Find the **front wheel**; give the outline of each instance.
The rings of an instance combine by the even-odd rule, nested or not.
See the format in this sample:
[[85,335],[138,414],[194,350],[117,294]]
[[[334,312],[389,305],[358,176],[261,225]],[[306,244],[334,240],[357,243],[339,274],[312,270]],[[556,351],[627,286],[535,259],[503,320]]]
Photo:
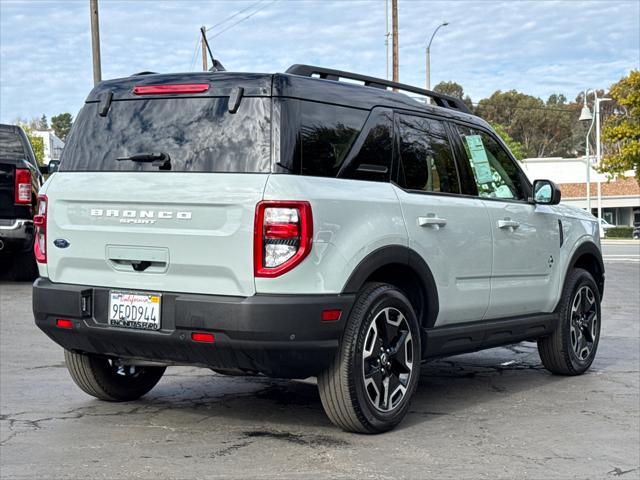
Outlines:
[[599,341],[601,324],[601,312],[599,291],[593,278],[588,271],[581,269],[575,269],[568,274],[562,296],[558,308],[560,321],[554,333],[538,340],[538,348],[540,357],[546,369],[555,374],[564,375],[580,375],[589,369],[595,357]]
[[318,387],[323,406],[332,423],[347,431],[365,433],[378,433],[390,430],[401,421],[409,409],[410,401],[418,383],[421,358],[420,328],[412,305],[403,293],[391,285],[377,283],[366,285],[359,294],[347,322],[340,347],[331,365],[318,376]]
[[150,391],[158,382],[164,374],[165,367],[123,365],[112,359],[92,355],[76,353],[65,350],[65,361],[69,372],[73,380],[84,392],[101,400],[119,402],[136,400]]

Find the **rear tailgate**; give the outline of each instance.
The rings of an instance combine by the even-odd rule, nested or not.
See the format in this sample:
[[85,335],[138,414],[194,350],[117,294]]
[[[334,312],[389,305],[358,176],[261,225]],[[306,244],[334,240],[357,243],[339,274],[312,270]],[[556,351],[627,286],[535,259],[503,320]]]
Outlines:
[[[51,179],[48,189],[47,258],[49,277],[53,282],[91,285],[126,289],[248,296],[255,293],[253,273],[253,228],[255,208],[262,196],[268,174],[224,174],[143,172],[128,174],[123,172],[83,173],[60,172]],[[69,244],[66,248],[55,247],[54,241],[63,239]]]
[[14,202],[14,186],[15,164],[5,162],[0,158],[0,219],[12,219],[16,218]]
[[[61,159],[60,171],[51,178],[46,193],[48,200],[47,233],[47,272],[53,282],[91,285],[123,289],[247,296],[255,293],[253,269],[253,229],[256,204],[261,200],[271,166],[271,76],[222,73],[217,74],[148,75],[104,82],[96,87],[76,119]],[[230,94],[236,91],[235,99],[230,103]]]

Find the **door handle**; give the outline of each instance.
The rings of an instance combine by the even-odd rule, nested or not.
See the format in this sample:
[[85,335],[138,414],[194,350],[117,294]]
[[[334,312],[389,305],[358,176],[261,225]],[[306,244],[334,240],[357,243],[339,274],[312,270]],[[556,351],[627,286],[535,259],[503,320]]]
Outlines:
[[501,229],[517,229],[520,225],[520,223],[509,218],[505,218],[505,219],[498,220],[498,227]]
[[435,226],[439,227],[443,227],[447,224],[447,220],[433,215],[434,216],[418,217],[418,222],[420,226],[424,227]]

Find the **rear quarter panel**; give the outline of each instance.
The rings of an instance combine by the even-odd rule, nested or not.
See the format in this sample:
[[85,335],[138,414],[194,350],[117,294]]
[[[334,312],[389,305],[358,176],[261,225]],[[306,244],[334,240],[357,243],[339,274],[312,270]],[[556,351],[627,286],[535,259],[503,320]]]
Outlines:
[[286,294],[319,294],[340,293],[354,269],[368,254],[385,245],[408,245],[407,234],[399,202],[391,184],[367,181],[274,174],[269,177],[264,195],[264,200],[303,200],[311,203],[314,223],[313,244],[310,254],[299,266],[279,277],[273,278],[256,278],[256,289],[257,293]]

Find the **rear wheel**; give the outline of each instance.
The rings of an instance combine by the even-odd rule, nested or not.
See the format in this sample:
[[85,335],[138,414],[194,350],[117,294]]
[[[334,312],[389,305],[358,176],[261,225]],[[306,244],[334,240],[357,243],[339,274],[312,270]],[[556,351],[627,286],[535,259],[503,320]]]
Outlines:
[[166,367],[145,366],[143,367],[121,364],[112,359],[85,354],[76,353],[65,350],[65,359],[68,370],[73,380],[84,392],[101,400],[117,402],[136,400],[150,391],[158,382],[164,373]]
[[347,322],[339,350],[329,368],[318,376],[318,386],[323,406],[331,421],[337,426],[348,431],[366,433],[377,433],[390,430],[401,421],[409,409],[410,401],[418,382],[420,366],[420,332],[417,318],[409,301],[401,291],[389,284],[366,284],[358,297]]
[[599,291],[593,278],[588,271],[581,269],[575,269],[568,275],[563,293],[558,309],[560,316],[560,323],[552,335],[538,340],[538,350],[544,366],[553,373],[563,375],[579,375],[589,369],[595,357],[599,341],[601,322],[601,312]]

